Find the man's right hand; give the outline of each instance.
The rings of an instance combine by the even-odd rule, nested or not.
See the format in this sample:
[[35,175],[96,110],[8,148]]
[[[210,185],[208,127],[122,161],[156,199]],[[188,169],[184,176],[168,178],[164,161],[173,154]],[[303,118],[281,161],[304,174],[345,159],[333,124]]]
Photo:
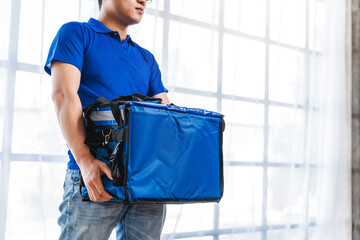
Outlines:
[[51,68],[53,84],[52,97],[61,130],[65,139],[81,170],[84,182],[88,190],[91,201],[102,202],[110,200],[112,197],[105,190],[100,176],[105,173],[112,181],[111,171],[107,165],[103,162],[94,158],[89,149],[84,143],[85,137],[85,129],[82,116],[82,107],[80,99],[77,93],[79,88],[81,77],[81,73],[78,68],[71,64],[59,61],[52,61]]
[[[107,164],[97,159],[92,157],[91,159],[87,159],[85,163],[79,165],[84,182],[89,194],[90,199],[95,202],[102,202],[109,201],[112,197],[104,188],[103,184],[101,180],[101,175],[105,174],[110,180],[114,180],[111,175],[111,171]],[[82,162],[81,160],[77,162]]]

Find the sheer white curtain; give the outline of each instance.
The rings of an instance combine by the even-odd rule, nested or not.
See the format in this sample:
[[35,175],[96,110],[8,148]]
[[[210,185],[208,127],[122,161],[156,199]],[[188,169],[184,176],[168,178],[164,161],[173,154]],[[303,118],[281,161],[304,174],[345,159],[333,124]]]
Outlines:
[[317,184],[318,224],[318,230],[315,234],[315,237],[321,239],[343,239],[350,238],[351,234],[349,231],[351,223],[351,219],[348,206],[351,186],[349,186],[349,156],[347,139],[349,139],[347,125],[346,121],[348,120],[346,103],[347,99],[346,92],[346,59],[347,47],[346,28],[346,8],[345,1],[325,1],[324,9],[325,21],[324,28],[319,30],[323,39],[322,49],[320,51],[320,59],[316,56],[312,55],[312,61],[313,69],[310,78],[312,85],[309,96],[309,106],[317,110],[310,113],[308,118],[312,128],[308,130],[307,139],[308,144],[307,151],[308,157],[318,158]]
[[[350,188],[348,166],[346,111],[345,36],[345,1],[325,0],[154,0],[149,6],[141,24],[130,29],[130,34],[133,40],[153,52],[159,63],[171,101],[179,106],[198,107],[225,113],[226,129],[224,134],[225,187],[224,196],[220,203],[168,205],[166,221],[163,232],[163,239],[238,240],[349,239],[350,220],[348,200]],[[60,26],[67,21],[87,21],[98,16],[97,0],[66,0],[62,1],[40,0],[0,0],[0,187],[0,239],[57,239],[60,230],[56,223],[67,159],[66,147],[58,127],[50,96],[51,80],[42,69],[51,42]]]

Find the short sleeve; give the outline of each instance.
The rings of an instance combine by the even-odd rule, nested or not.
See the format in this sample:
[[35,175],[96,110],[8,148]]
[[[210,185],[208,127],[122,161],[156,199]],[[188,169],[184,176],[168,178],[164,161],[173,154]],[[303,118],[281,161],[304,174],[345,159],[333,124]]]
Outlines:
[[81,29],[80,23],[74,22],[70,22],[65,24],[60,28],[55,37],[51,45],[45,65],[44,70],[51,76],[51,64],[53,60],[56,60],[74,65],[82,72],[83,61],[84,55],[84,46],[83,35]]
[[153,96],[160,93],[165,92],[167,93],[168,91],[164,86],[162,82],[160,69],[153,55],[151,53],[151,60],[152,60],[150,81],[148,94],[147,95],[149,96]]

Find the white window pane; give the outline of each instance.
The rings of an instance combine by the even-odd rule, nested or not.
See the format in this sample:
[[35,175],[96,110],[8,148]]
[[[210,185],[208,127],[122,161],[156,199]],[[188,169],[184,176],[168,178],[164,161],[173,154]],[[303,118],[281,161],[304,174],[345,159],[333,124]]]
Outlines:
[[10,19],[11,0],[3,0],[1,1],[0,2],[0,37],[0,59],[6,60],[8,59],[9,39]]
[[269,141],[268,160],[271,162],[283,162],[300,163],[304,162],[305,153],[304,152],[304,140],[305,118],[303,110],[299,110],[291,108],[271,106],[269,108]]
[[46,59],[52,42],[58,31],[62,25],[68,22],[73,21],[79,21],[79,0],[64,0],[60,1],[54,0],[47,0],[45,6],[45,18],[43,23],[44,25],[44,32],[43,55],[42,57],[43,61],[42,65]]
[[[137,43],[142,47],[148,50],[153,54],[161,69],[162,63],[162,59],[163,37],[163,19],[159,17],[154,16],[147,14],[145,14],[140,24],[135,25],[130,27],[129,33],[133,41]],[[165,80],[167,79],[163,79],[163,81]]]
[[96,0],[81,0],[80,19],[81,22],[87,22],[91,17],[96,18],[98,17],[99,13],[98,1]]
[[219,9],[218,5],[219,1],[217,0],[197,0],[195,1],[191,0],[170,0],[170,12],[174,14],[200,21],[216,24],[218,23],[218,13]]
[[169,60],[169,67],[168,69],[169,77],[168,81],[172,86],[215,92],[217,91],[217,80],[218,38],[218,34],[214,31],[211,30],[173,21],[170,21]]
[[51,82],[50,77],[43,74],[43,80],[40,79],[41,75],[33,73],[18,71],[16,75],[15,98],[15,108],[13,126],[12,152],[17,153],[43,153],[66,154],[66,145],[59,128],[51,98]]
[[28,110],[37,109],[40,107],[40,100],[41,102],[40,93],[40,76],[39,74],[21,71],[17,71],[16,75],[15,88],[15,108],[20,109]]
[[239,161],[252,162],[254,161],[259,162],[263,161],[263,133],[264,111],[264,106],[260,104],[251,103],[239,101],[235,101],[224,99],[222,102],[222,113],[226,116],[224,117],[226,125],[224,135],[224,156],[226,161]]
[[309,221],[317,218],[318,216],[319,211],[320,207],[319,205],[318,186],[318,169],[316,168],[310,170],[309,183],[309,188],[308,193],[309,197],[308,204],[308,216],[310,220]]
[[300,0],[272,0],[270,3],[270,39],[278,41],[300,47],[305,47],[305,22],[306,13],[305,9],[306,1]]
[[[262,234],[258,232],[254,232],[250,233],[242,233],[234,234],[224,235],[220,235],[219,239],[222,240],[262,240]],[[253,230],[248,230],[251,231]]]
[[40,107],[40,75],[38,74],[19,71],[16,73],[15,90],[15,107],[13,125],[12,152],[19,153],[39,153],[40,149],[40,141],[39,137],[40,121],[41,121],[39,113]]
[[245,33],[260,36],[265,36],[265,30],[266,4],[266,0],[254,0],[250,1],[246,0],[224,0],[225,9],[224,22],[225,27]]
[[[307,201],[305,192],[307,191],[307,180],[305,177],[305,173],[303,168],[276,168],[272,167],[268,169],[267,213],[267,222],[269,225],[284,224],[294,224],[298,223],[305,218],[306,212],[307,211],[306,204]],[[284,238],[288,240],[293,238]]]
[[66,154],[68,149],[60,129],[52,100],[51,99],[52,82],[50,76],[43,73],[41,83],[41,109],[39,114],[41,119],[40,124],[41,127],[39,131],[40,141],[40,152],[44,154]]
[[318,240],[323,238],[323,230],[324,232],[323,228],[320,228],[310,227],[308,231],[308,239],[311,240]]
[[223,74],[222,80],[223,86],[222,93],[253,98],[264,98],[265,88],[265,47],[264,43],[246,39],[231,35],[225,33],[224,40],[224,51]]
[[224,160],[227,161],[255,162],[263,162],[263,127],[253,127],[239,126],[232,124],[226,123],[224,134],[223,148],[224,150]]
[[[182,240],[211,240],[215,239],[211,236],[199,236],[197,237],[183,238],[180,239]],[[196,236],[196,233],[195,234]]]
[[309,34],[309,45],[310,49],[317,51],[322,51],[324,38],[325,34],[325,4],[323,1],[319,0],[310,0],[309,3],[310,7],[309,8],[309,29],[310,27]]
[[261,104],[251,103],[242,101],[238,101],[226,99],[222,99],[222,111],[225,116],[226,122],[246,125],[257,126],[263,126],[264,120],[264,106]]
[[175,92],[169,92],[168,97],[169,95],[170,102],[173,103],[178,106],[193,108],[199,108],[217,112],[217,99],[213,97],[209,97],[196,95],[192,94],[187,94]]
[[224,194],[222,199],[220,202],[220,227],[224,228],[247,227],[260,225],[262,220],[262,204],[263,170],[259,167],[230,167],[228,166],[224,168]]
[[270,46],[270,65],[269,88],[269,96],[271,100],[282,102],[291,103],[304,104],[306,98],[305,85],[305,78],[304,53],[293,50],[288,49],[275,46]]
[[18,58],[18,61],[32,64],[41,65],[41,57],[42,23],[42,14],[43,0],[32,0],[30,1],[21,1],[20,21],[19,32]]
[[176,205],[168,204],[167,207],[166,219],[163,230],[162,234],[175,233],[187,232],[196,231],[209,230],[213,229],[214,217],[214,203],[196,203],[194,204],[184,204]]
[[306,239],[305,236],[305,229],[294,229],[288,230],[290,229],[286,229],[282,230],[271,230],[267,232],[267,240],[289,240],[287,239],[296,240],[302,240]]
[[[57,219],[59,216],[58,207],[61,201],[63,192],[63,184],[65,176],[66,163],[49,163],[27,162],[11,162],[10,169],[9,190],[7,215],[6,234],[5,239],[13,240],[22,239],[34,240],[57,239],[60,232],[59,226],[57,224]],[[21,231],[18,230],[21,225]]]
[[[152,9],[163,10],[164,8],[164,0],[154,0],[150,3],[152,4],[148,4],[147,3],[146,8]],[[145,11],[146,13],[146,10]]]
[[4,69],[0,69],[0,153],[3,149],[2,150],[3,141],[4,119],[5,101],[6,85],[7,71]]
[[12,153],[40,153],[40,135],[39,137],[40,129],[40,120],[41,122],[40,115],[36,112],[31,112],[24,110],[17,110],[14,114],[13,128],[12,149]]

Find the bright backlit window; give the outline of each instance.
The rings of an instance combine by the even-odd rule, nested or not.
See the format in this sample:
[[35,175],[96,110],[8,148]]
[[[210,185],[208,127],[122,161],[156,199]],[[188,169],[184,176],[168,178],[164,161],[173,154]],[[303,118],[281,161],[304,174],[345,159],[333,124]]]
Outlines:
[[[315,26],[307,23],[322,11],[321,1],[288,0],[284,1],[250,0],[154,0],[148,8],[141,24],[130,29],[132,39],[152,52],[159,63],[165,85],[170,90],[169,97],[176,105],[202,108],[225,113],[226,129],[224,137],[225,183],[224,199],[218,204],[213,203],[181,205],[168,205],[167,217],[163,232],[165,239],[178,239],[225,240],[230,239],[269,240],[282,238],[287,224],[295,224],[286,236],[303,234],[308,238],[315,231],[313,221],[318,206],[314,206],[316,171],[310,172],[308,194],[304,195],[302,186],[304,157],[302,153],[303,141],[293,141],[302,137],[306,114],[302,107],[306,102],[308,55],[311,51],[320,50],[319,35],[313,34]],[[90,17],[97,18],[98,12],[97,0],[65,0],[61,1],[39,0],[34,1],[4,0],[0,2],[0,118],[0,160],[1,180],[9,183],[0,198],[7,203],[7,215],[0,218],[6,221],[5,239],[55,239],[59,230],[56,223],[67,159],[65,143],[60,132],[51,99],[51,78],[42,70],[51,42],[61,25],[70,21],[88,21]],[[293,188],[295,198],[291,200],[281,198],[288,188]],[[285,184],[290,170],[294,182],[299,184],[290,186]],[[296,223],[303,217],[307,218],[308,225],[299,227]],[[289,159],[297,164],[297,168],[289,168]],[[0,230],[5,228],[4,221],[0,221]],[[309,210],[304,217],[301,210],[305,208]],[[18,232],[18,225],[27,227]]]

